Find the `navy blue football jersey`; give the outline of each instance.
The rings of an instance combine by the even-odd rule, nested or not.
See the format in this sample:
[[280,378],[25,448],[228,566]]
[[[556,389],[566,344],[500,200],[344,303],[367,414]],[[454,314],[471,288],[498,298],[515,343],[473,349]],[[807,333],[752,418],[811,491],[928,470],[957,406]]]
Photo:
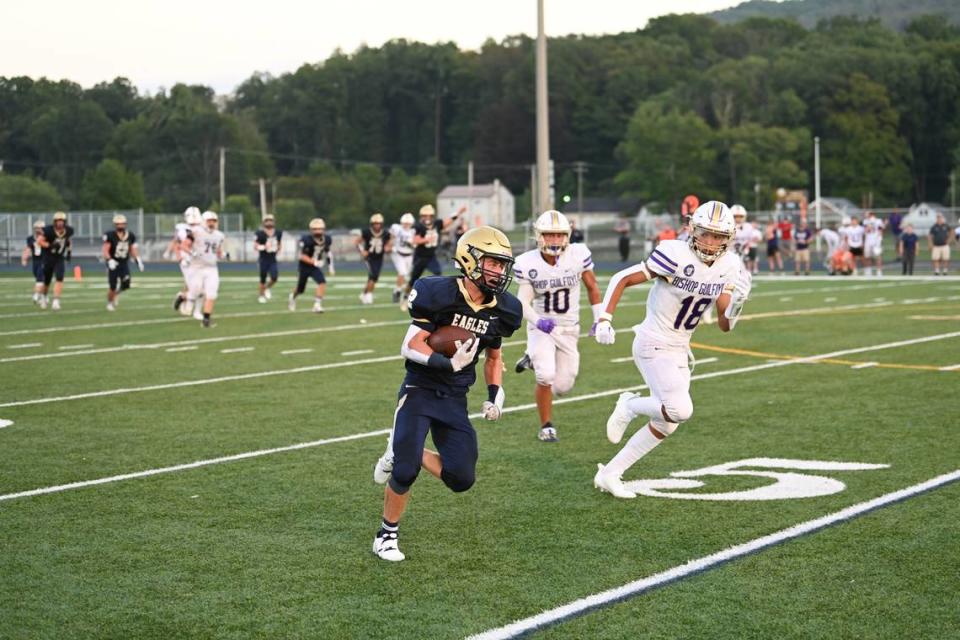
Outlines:
[[37,241],[35,236],[29,236],[26,240],[26,244],[30,251],[34,262],[41,261],[45,257],[48,250],[41,247]]
[[130,256],[130,248],[136,244],[136,238],[133,232],[128,231],[123,238],[120,238],[118,233],[115,231],[110,231],[103,235],[103,243],[109,243],[109,257],[122,263],[127,261]]
[[380,233],[376,234],[371,229],[367,228],[362,230],[361,234],[363,239],[363,244],[364,248],[370,256],[382,255],[389,236],[387,232],[381,229]]
[[59,258],[64,256],[68,253],[71,246],[71,239],[74,232],[72,226],[65,226],[64,230],[62,235],[58,235],[53,224],[44,227],[43,233],[49,245],[47,256],[51,258]]
[[476,380],[476,364],[480,354],[486,348],[501,348],[502,339],[509,337],[520,328],[522,320],[522,308],[518,299],[506,291],[480,307],[470,302],[464,289],[463,277],[446,277],[439,276],[420,279],[415,284],[409,298],[409,311],[414,325],[430,333],[443,326],[456,325],[479,335],[480,343],[474,363],[458,372],[444,371],[406,360],[407,375],[404,384],[436,390],[454,396],[464,396]]
[[443,222],[440,220],[434,220],[431,230],[421,222],[416,223],[414,228],[416,236],[428,238],[428,242],[423,244],[416,245],[414,252],[415,258],[428,258],[435,255],[443,229]]
[[283,231],[278,229],[275,230],[273,235],[268,235],[265,230],[261,229],[256,231],[255,236],[255,242],[257,245],[264,246],[264,250],[259,251],[259,260],[275,260],[282,239]]
[[[300,242],[301,254],[319,261],[321,265],[328,260],[332,241],[331,236],[325,235],[318,241],[310,234],[305,234],[301,236]],[[300,261],[300,268],[307,268],[309,266]]]

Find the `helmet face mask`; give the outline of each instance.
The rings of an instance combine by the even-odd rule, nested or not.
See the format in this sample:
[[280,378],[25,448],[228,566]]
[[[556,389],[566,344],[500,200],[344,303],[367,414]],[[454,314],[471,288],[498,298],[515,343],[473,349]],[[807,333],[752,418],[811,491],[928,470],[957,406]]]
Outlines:
[[538,248],[542,254],[556,257],[562,254],[569,245],[570,236],[572,229],[568,220],[560,211],[550,210],[541,214],[535,222],[534,227]]
[[415,223],[415,219],[411,213],[407,212],[402,215],[400,219],[400,223],[402,227],[408,229],[412,227]]
[[472,229],[462,236],[457,244],[455,258],[464,276],[476,285],[484,294],[492,296],[502,294],[509,286],[512,281],[514,259],[509,241],[503,233],[489,226],[483,226]]
[[690,247],[700,260],[706,263],[712,263],[721,257],[732,243],[736,224],[730,209],[723,203],[716,201],[710,201],[698,207],[691,217],[692,232],[688,241]]

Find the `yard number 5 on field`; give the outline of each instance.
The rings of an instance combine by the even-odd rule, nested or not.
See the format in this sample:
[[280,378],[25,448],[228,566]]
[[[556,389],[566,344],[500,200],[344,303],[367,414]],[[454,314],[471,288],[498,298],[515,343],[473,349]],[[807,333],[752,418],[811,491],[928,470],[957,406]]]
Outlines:
[[[829,477],[804,473],[773,471],[768,469],[786,469],[806,471],[862,471],[886,468],[890,465],[828,461],[804,460],[773,458],[750,458],[688,471],[677,471],[670,474],[671,478],[638,480],[624,483],[625,487],[638,494],[646,496],[693,500],[741,501],[792,499],[823,496],[837,493],[845,489],[846,485],[840,481]],[[703,487],[705,482],[693,479],[711,476],[749,476],[773,479],[774,483],[746,490],[717,493],[697,493],[668,491],[682,489],[693,489]]]

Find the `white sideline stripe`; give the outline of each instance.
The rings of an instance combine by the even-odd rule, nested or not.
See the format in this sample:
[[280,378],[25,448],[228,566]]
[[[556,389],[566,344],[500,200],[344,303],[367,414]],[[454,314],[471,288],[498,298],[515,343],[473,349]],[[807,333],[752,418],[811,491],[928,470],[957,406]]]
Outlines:
[[[696,359],[696,365],[706,364],[711,363],[718,361],[718,357],[709,357],[711,358]],[[615,358],[610,360],[611,363],[616,363],[633,362],[633,356],[629,356],[627,357],[623,357]]]
[[348,356],[361,355],[365,354],[374,353],[374,350],[370,349],[365,349],[363,350],[358,350],[342,352],[340,355],[343,356]]
[[819,531],[837,523],[841,523],[960,480],[960,468],[897,491],[886,494],[870,500],[858,503],[840,510],[722,550],[615,588],[591,595],[498,628],[469,636],[466,640],[505,640],[562,622],[601,607],[637,596],[666,584],[677,581],[790,540]]
[[122,351],[157,349],[185,345],[204,344],[238,340],[269,338],[359,329],[365,329],[383,327],[410,323],[409,318],[404,320],[386,321],[362,324],[352,324],[328,326],[305,329],[299,329],[232,336],[222,336],[207,338],[155,343],[125,345],[114,347],[107,347],[84,351],[47,353],[0,358],[0,363],[5,363],[70,356],[89,355]]
[[851,369],[861,369],[875,367],[880,363],[877,362],[866,362],[855,365],[851,366]]
[[168,352],[174,352],[189,351],[196,350],[199,348],[196,346],[185,346],[181,347],[175,347],[169,348],[164,351]]
[[42,343],[36,342],[38,343],[27,343],[12,345],[7,346],[8,349],[21,349],[34,348],[42,346]]
[[241,347],[225,349],[221,349],[219,353],[227,354],[253,351],[256,347],[251,346],[247,347]]
[[304,353],[308,353],[313,352],[313,348],[307,348],[303,349],[297,349],[287,350],[281,351],[281,355],[290,355]]
[[[82,481],[10,494],[0,495],[0,502],[16,498],[58,492],[117,481],[142,477],[238,460],[281,452],[318,446],[335,442],[365,438],[389,433],[390,429],[382,429],[352,435],[297,444],[199,461],[188,464],[130,473],[87,481]],[[768,364],[756,365],[692,376],[691,381],[738,374],[802,362],[799,360],[786,360]],[[564,404],[620,394],[625,391],[635,391],[646,389],[646,384],[630,387],[613,389],[576,396],[555,399],[553,404]],[[848,350],[844,352],[837,352],[815,356],[802,360],[805,362],[834,357],[850,352],[858,352],[902,346],[902,342]],[[506,407],[502,413],[512,413],[536,408],[536,403]],[[932,336],[905,342],[925,341],[960,336],[960,332],[938,336]],[[276,372],[282,373],[308,371],[335,365],[320,365]],[[380,362],[402,357],[394,356],[357,362]],[[468,415],[472,419],[482,418],[481,412]],[[272,375],[272,371],[264,374],[248,374],[248,378],[262,375]],[[205,381],[185,383],[179,386],[205,383]],[[46,399],[39,402],[51,402],[59,399]],[[167,387],[172,385],[159,385],[159,387]]]
[[62,351],[77,350],[81,350],[88,349],[94,346],[91,342],[87,344],[67,345],[58,347],[58,349]]
[[954,364],[956,365],[945,366],[940,368],[939,370],[942,371],[951,371],[955,370],[960,369],[960,364]]
[[[210,384],[215,383],[258,378],[383,362],[402,359],[400,355],[306,366],[290,369],[275,370],[197,380],[91,392],[58,397],[51,397],[11,402],[0,404],[0,408],[40,404],[90,398]],[[946,333],[871,346],[854,348],[800,358],[771,362],[734,369],[691,376],[691,380],[705,379],[714,377],[810,362],[863,352],[888,349],[956,337],[960,336],[960,332]],[[576,398],[583,399],[602,396],[645,387],[644,385],[632,387],[582,396],[555,400],[554,404],[568,402]],[[523,344],[523,340],[513,343],[504,343],[503,347],[515,344]],[[523,405],[524,409],[536,405]]]

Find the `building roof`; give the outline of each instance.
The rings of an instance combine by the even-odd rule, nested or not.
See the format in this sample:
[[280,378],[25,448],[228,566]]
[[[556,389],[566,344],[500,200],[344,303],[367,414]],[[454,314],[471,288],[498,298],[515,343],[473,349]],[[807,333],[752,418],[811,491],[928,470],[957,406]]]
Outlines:
[[471,187],[467,185],[448,185],[438,194],[437,198],[466,198],[470,197],[477,198],[489,198],[495,196],[495,185],[491,183],[489,184],[475,184]]
[[560,208],[562,212],[572,214],[581,213],[585,214],[598,213],[621,213],[633,215],[640,209],[640,199],[630,198],[600,197],[583,197],[583,211],[578,211],[578,205],[576,199],[572,199],[569,203],[564,203]]

